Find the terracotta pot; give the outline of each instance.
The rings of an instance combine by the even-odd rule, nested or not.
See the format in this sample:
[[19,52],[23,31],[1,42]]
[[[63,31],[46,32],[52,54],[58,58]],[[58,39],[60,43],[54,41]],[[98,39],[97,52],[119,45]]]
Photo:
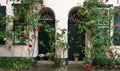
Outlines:
[[74,57],[74,61],[77,62],[78,62],[78,57]]
[[41,58],[40,57],[40,61],[43,61],[45,59]]
[[52,61],[52,59],[50,58],[48,58],[48,61]]

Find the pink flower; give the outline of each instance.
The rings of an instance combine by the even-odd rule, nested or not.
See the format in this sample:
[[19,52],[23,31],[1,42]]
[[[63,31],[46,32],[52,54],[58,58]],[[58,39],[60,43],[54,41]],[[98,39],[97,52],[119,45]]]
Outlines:
[[86,71],[91,71],[91,66],[86,66]]
[[73,21],[71,21],[75,24],[79,22],[78,21],[77,19],[73,19]]
[[41,58],[46,57],[44,56],[46,55],[42,54],[37,55]]

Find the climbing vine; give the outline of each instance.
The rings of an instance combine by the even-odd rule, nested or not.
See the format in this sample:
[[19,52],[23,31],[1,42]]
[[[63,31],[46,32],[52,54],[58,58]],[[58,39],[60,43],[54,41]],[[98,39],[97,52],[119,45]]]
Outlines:
[[[114,13],[114,12],[111,5],[106,5],[104,1],[103,3],[103,0],[85,0],[83,7],[78,11],[78,15],[84,17],[76,24],[78,27],[78,33],[80,33],[85,32],[86,36],[86,38],[89,42],[91,44],[86,45],[85,52],[85,56],[86,56],[83,60],[86,64],[86,69],[89,71],[91,71],[87,69],[91,69],[92,66],[97,65],[101,66],[108,65],[114,65],[115,63],[114,56],[115,56],[113,52],[109,47],[111,46],[111,42],[109,41],[111,41],[110,32],[112,28],[111,25],[111,20],[113,19]],[[107,61],[108,61],[108,64],[104,63]],[[108,0],[105,1],[108,2]],[[109,53],[109,57],[108,55]]]

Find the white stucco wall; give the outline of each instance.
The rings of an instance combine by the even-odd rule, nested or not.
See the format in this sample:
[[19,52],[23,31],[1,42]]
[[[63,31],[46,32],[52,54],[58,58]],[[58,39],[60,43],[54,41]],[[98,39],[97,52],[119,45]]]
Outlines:
[[[42,4],[46,7],[47,7],[51,8],[54,12],[56,20],[60,21],[57,23],[59,25],[55,27],[63,28],[67,29],[68,27],[68,22],[67,24],[68,19],[68,15],[71,9],[76,6],[82,6],[84,1],[85,0],[44,0],[44,4]],[[7,9],[6,13],[7,11],[7,15],[12,15],[13,11],[12,13],[12,5],[11,7],[12,2],[10,2],[6,3],[6,0],[0,0],[1,7],[2,6],[6,6]],[[11,56],[11,52],[6,48],[6,45],[1,45],[0,48],[0,56]],[[21,56],[21,54],[22,48],[19,46],[13,46],[14,48],[14,56]],[[23,51],[22,56],[26,56],[24,57],[28,56],[28,52],[29,54],[28,49],[25,45],[23,48]],[[106,3],[109,4],[113,4],[113,6],[117,6],[120,4],[117,4],[117,0],[110,0]],[[36,41],[35,52],[34,56],[37,56],[38,52],[38,46]],[[67,41],[67,32],[65,36],[65,41]],[[67,50],[64,57],[67,58]],[[63,57],[62,52],[61,53],[62,56],[60,57]],[[11,24],[12,26],[12,23]]]

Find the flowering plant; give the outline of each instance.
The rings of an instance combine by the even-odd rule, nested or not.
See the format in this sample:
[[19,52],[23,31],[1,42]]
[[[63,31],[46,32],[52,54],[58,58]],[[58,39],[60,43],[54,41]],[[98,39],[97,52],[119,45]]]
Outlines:
[[38,56],[41,58],[45,57],[45,54],[39,54]]

